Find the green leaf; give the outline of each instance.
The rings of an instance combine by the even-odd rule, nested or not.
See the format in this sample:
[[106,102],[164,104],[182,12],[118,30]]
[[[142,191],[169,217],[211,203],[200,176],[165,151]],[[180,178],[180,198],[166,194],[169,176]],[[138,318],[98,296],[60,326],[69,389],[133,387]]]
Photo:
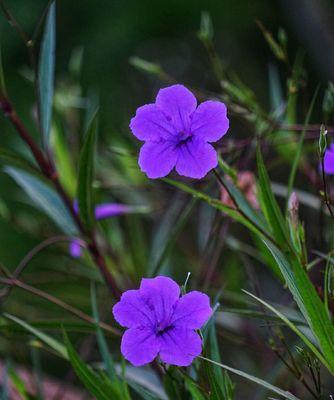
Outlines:
[[2,148],[0,148],[0,163],[6,165],[17,167],[26,171],[28,171],[34,174],[38,174],[38,171],[32,163],[22,156],[21,155],[6,149]]
[[19,325],[26,330],[31,333],[52,349],[59,355],[63,358],[68,359],[66,348],[59,342],[50,336],[39,330],[35,328],[26,322],[17,317],[7,313],[4,313],[3,316]]
[[52,109],[54,89],[55,59],[56,31],[56,12],[55,1],[50,4],[46,20],[44,32],[41,45],[39,65],[38,81],[39,91],[39,103],[41,124],[41,128],[43,136],[44,144],[47,148],[49,144],[51,125]]
[[207,400],[208,398],[194,381],[187,376],[185,374],[184,379],[186,388],[187,388],[191,395],[192,400]]
[[202,359],[220,367],[232,373],[242,377],[256,384],[264,387],[272,392],[273,392],[289,400],[301,400],[289,392],[281,389],[261,379],[249,374],[239,370],[209,359],[201,356],[198,356]]
[[196,190],[181,182],[175,181],[168,178],[164,178],[164,181],[191,195],[195,198],[206,202],[213,207],[223,212],[230,217],[235,220],[241,223],[258,235],[259,233],[258,229],[244,217],[238,213],[238,211],[233,208],[229,207],[225,205],[219,200],[211,197],[200,191]]
[[329,369],[328,363],[327,362],[314,344],[305,336],[303,332],[298,329],[294,323],[290,320],[283,314],[274,307],[263,300],[245,290],[242,291],[259,302],[275,314],[294,332],[314,354],[325,366]]
[[109,376],[112,380],[116,379],[116,373],[110,353],[102,330],[99,325],[100,320],[99,315],[96,294],[96,286],[93,281],[91,284],[91,297],[92,313],[94,318],[96,322],[96,330],[98,346],[102,356],[105,366],[107,372]]
[[[285,114],[283,122],[287,124],[296,124],[297,102],[299,94],[299,89],[301,85],[301,80],[304,70],[303,71],[304,52],[300,50],[297,53],[293,66],[291,77],[287,81],[287,94]],[[297,144],[295,141],[298,137],[295,133],[284,129],[274,130],[274,144],[277,151],[282,158],[290,164],[291,164],[297,151]]]
[[58,124],[54,124],[52,138],[52,146],[56,167],[60,180],[66,191],[70,196],[74,197],[76,193],[76,174],[73,165],[73,154],[71,154],[71,150],[66,141],[64,133],[62,131],[60,124],[56,123]]
[[[234,397],[234,385],[231,380],[227,372],[228,371],[222,371],[217,365],[211,364],[207,364],[207,368],[206,368],[209,379],[209,382],[212,393],[212,400],[217,399],[232,400]],[[212,317],[208,324],[208,334],[209,350],[210,358],[217,362],[221,362],[216,332],[215,319],[216,318]]]
[[306,272],[297,260],[293,260],[292,266],[287,260],[281,252],[271,243],[264,240],[264,242],[274,257],[287,284],[289,289],[315,337],[318,341],[323,353],[323,355],[326,360],[326,366],[333,375],[334,373],[334,327],[327,313],[325,306],[320,299]]
[[272,32],[271,32],[265,28],[263,24],[259,21],[256,21],[261,31],[271,50],[277,59],[284,62],[287,62],[287,56],[285,52],[285,50],[280,44],[273,36]]
[[97,126],[97,111],[93,117],[90,123],[86,134],[84,143],[80,154],[79,165],[77,196],[80,215],[86,227],[91,228],[94,222],[93,196],[92,191],[94,168],[94,160]]
[[141,398],[145,400],[159,400],[160,398],[151,393],[151,392],[142,386],[134,382],[130,381],[129,380],[129,385],[133,390],[133,391],[137,393],[137,395]]
[[22,170],[12,167],[6,167],[4,172],[8,173],[27,194],[33,201],[37,207],[45,212],[58,226],[62,231],[69,235],[77,235],[77,229],[71,216],[57,193],[42,180],[31,174]]
[[327,259],[325,271],[324,284],[324,302],[325,308],[330,318],[330,314],[331,315],[329,307],[329,300],[332,295],[332,281],[334,274],[334,267],[333,263],[331,259]]
[[292,191],[299,162],[301,158],[302,154],[304,139],[306,131],[306,129],[309,123],[311,115],[313,111],[318,92],[319,92],[320,85],[319,84],[314,94],[310,105],[305,119],[303,129],[300,135],[300,137],[297,148],[290,173],[288,184],[287,201],[287,203]]
[[106,380],[104,375],[100,375],[93,371],[91,367],[87,365],[82,361],[69,340],[69,339],[65,331],[64,334],[64,339],[67,351],[68,357],[78,377],[85,386],[90,393],[98,400],[122,399],[122,394],[118,390],[114,388],[110,381]]
[[168,374],[165,374],[163,382],[164,383],[164,387],[169,399],[178,400],[183,400],[184,398],[184,389],[182,383],[183,379],[181,379],[181,373],[178,373],[177,368],[175,367],[170,367],[168,371]]
[[286,109],[286,123],[291,124],[296,123],[297,105],[298,96],[301,85],[301,81],[304,72],[303,65],[305,57],[305,51],[302,49],[298,49],[294,62],[292,70],[292,74],[290,78],[287,82],[287,88],[288,94],[286,104],[287,102]]
[[263,160],[261,152],[259,146],[257,149],[257,165],[259,177],[259,196],[261,207],[266,219],[274,234],[276,241],[280,244],[285,246],[288,241],[288,235],[284,219],[280,209],[276,200],[272,192],[271,185]]

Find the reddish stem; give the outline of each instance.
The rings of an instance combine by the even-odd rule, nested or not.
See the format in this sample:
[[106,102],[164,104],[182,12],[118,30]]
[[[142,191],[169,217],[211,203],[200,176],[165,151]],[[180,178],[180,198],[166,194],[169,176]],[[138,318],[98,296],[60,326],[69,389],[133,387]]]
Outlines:
[[60,181],[56,170],[52,164],[40,149],[35,141],[29,133],[20,119],[17,114],[9,99],[2,95],[0,98],[0,108],[19,134],[22,140],[26,143],[33,155],[39,167],[42,174],[49,180],[50,180],[69,211],[82,235],[88,238],[88,248],[93,260],[98,267],[112,295],[114,295],[117,299],[120,295],[120,291],[110,272],[104,259],[100,252],[93,232],[86,230],[78,214],[73,207],[73,202],[64,189]]

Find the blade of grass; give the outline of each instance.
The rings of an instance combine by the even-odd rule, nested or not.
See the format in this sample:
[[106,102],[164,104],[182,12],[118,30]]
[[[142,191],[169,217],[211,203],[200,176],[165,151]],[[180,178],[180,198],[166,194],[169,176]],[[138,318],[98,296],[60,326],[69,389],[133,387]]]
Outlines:
[[232,373],[242,377],[256,384],[264,387],[270,391],[275,393],[289,400],[301,400],[289,392],[281,389],[261,379],[249,374],[237,369],[230,367],[226,365],[209,359],[205,357],[199,356],[199,358],[218,366]]
[[56,34],[56,12],[55,1],[51,3],[48,12],[44,32],[41,45],[38,78],[40,116],[41,120],[41,128],[43,136],[44,146],[49,147],[51,124],[52,108],[54,89],[55,58]]
[[94,162],[95,146],[97,130],[97,113],[96,111],[89,125],[82,149],[80,153],[79,166],[78,181],[77,196],[79,209],[79,213],[85,225],[88,229],[92,228],[94,221],[93,196],[92,189],[94,169]]
[[241,290],[245,293],[260,303],[275,314],[298,336],[309,349],[319,360],[326,368],[330,370],[330,367],[326,360],[317,348],[299,329],[284,315],[275,308],[263,300],[259,298],[253,294],[245,290]]
[[299,262],[299,261],[293,258],[290,263],[280,251],[272,244],[264,240],[264,242],[274,257],[281,272],[285,279],[286,283],[298,306],[319,344],[322,350],[324,358],[326,359],[326,364],[332,374],[334,374],[334,326],[329,318],[324,305],[318,295],[305,270]]
[[38,338],[43,342],[50,347],[58,354],[64,359],[68,359],[67,353],[66,349],[63,344],[36,328],[35,328],[26,322],[19,318],[10,314],[4,312],[3,316],[8,319],[16,323],[29,332]]

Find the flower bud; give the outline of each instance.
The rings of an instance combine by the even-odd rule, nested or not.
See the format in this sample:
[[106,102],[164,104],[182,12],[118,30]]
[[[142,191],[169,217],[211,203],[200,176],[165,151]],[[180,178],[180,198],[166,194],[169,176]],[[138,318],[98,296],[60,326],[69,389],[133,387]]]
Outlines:
[[320,129],[319,144],[319,154],[321,158],[323,158],[326,151],[327,145],[327,131],[324,126],[325,125],[321,125]]
[[288,210],[291,222],[293,227],[297,227],[298,225],[298,221],[299,205],[299,201],[295,192],[292,192],[288,201]]

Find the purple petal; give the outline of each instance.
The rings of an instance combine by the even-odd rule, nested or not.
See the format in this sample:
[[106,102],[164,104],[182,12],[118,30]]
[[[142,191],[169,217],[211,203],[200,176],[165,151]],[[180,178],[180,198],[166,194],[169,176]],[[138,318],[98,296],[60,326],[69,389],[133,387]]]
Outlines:
[[191,132],[196,136],[206,141],[210,142],[214,142],[218,140],[225,135],[229,127],[229,121],[227,117],[227,112],[225,104],[217,101],[207,101],[200,104],[194,113],[192,117],[191,128]]
[[79,240],[73,240],[72,242],[71,240],[69,247],[69,251],[72,257],[75,258],[80,258],[83,252],[82,247]]
[[159,276],[151,279],[142,279],[140,287],[140,293],[147,305],[151,308],[155,315],[157,323],[159,324],[161,328],[167,326],[172,315],[175,303],[178,301],[180,294],[180,289],[178,284],[170,278],[163,276]]
[[204,177],[208,172],[217,166],[218,160],[216,152],[214,148],[203,140],[195,137],[194,137],[178,147],[178,158],[176,164],[176,170],[179,174],[187,177],[200,179]]
[[200,337],[195,331],[187,329],[180,327],[175,327],[164,332],[160,337],[161,343],[160,353],[159,354],[162,361],[169,364],[181,366],[187,366],[191,364],[194,358],[200,354],[202,350],[202,342]]
[[202,326],[209,318],[212,314],[212,310],[210,306],[210,300],[207,295],[197,291],[192,291],[185,295],[180,298],[177,303],[173,315],[173,317],[170,323],[175,326],[183,326],[189,329],[200,329]]
[[331,144],[327,149],[324,156],[324,170],[326,174],[330,174],[328,175],[334,174],[334,144]]
[[149,104],[138,108],[135,117],[131,118],[130,128],[134,135],[140,140],[144,141],[146,140],[155,141],[175,135],[175,130],[171,123],[167,118],[163,112],[154,104]]
[[147,142],[141,147],[139,157],[139,165],[142,171],[145,172],[148,177],[154,179],[163,177],[169,174],[175,165],[177,158],[177,152],[175,147],[175,143],[168,141],[162,141],[158,143],[151,142]]
[[157,338],[153,330],[147,327],[130,328],[125,332],[122,338],[121,347],[121,351],[125,359],[135,366],[139,366],[144,365],[154,360],[158,353],[160,349],[160,342]]
[[140,294],[140,290],[128,290],[122,294],[121,299],[118,303],[115,304],[112,311],[115,319],[121,325],[129,328],[147,326],[152,326],[155,322],[155,316],[153,312],[143,300]]
[[130,207],[126,205],[122,204],[110,203],[106,203],[104,204],[100,204],[95,207],[95,215],[96,219],[102,219],[116,216],[128,213],[130,212]]
[[190,115],[195,111],[197,104],[196,98],[187,88],[182,85],[174,85],[160,90],[157,96],[156,101],[156,105],[170,118],[173,125],[178,132],[184,131],[188,131],[190,127]]

